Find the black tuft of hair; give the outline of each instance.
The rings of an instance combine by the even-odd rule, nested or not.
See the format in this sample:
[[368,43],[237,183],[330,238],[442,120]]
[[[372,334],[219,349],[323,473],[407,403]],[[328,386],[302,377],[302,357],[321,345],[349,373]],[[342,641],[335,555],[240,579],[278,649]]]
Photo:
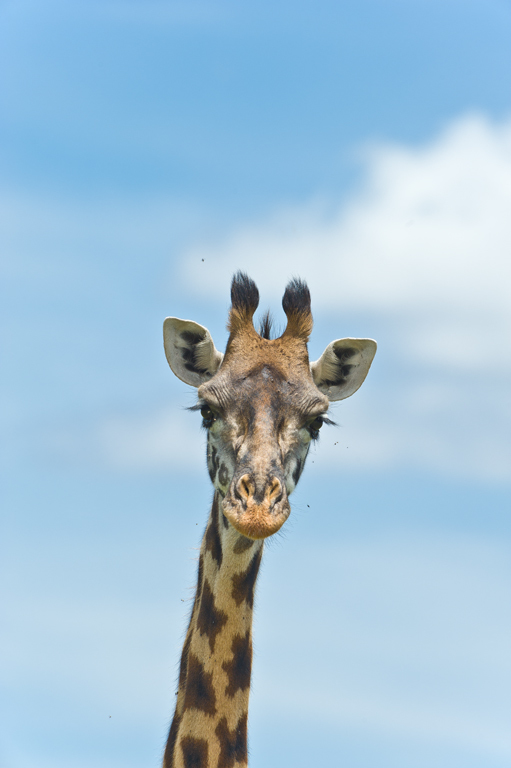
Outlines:
[[254,281],[245,273],[238,271],[233,277],[231,288],[231,297],[232,309],[239,312],[253,314],[257,308],[259,303],[259,292]]
[[282,304],[286,316],[296,314],[309,313],[311,306],[311,299],[309,290],[307,284],[299,278],[294,278],[288,283],[283,297]]
[[267,311],[262,318],[260,322],[259,329],[259,335],[264,339],[271,340],[272,336],[273,319],[269,311]]

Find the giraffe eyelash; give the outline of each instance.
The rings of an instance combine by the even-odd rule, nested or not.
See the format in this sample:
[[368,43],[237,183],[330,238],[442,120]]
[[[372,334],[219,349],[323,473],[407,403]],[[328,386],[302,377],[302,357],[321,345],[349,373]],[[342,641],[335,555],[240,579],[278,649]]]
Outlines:
[[200,411],[202,418],[202,427],[208,430],[218,418],[218,414],[204,401],[200,401],[193,406],[186,408],[186,410],[194,412]]
[[323,415],[319,415],[311,422],[306,427],[313,441],[319,440],[319,431],[324,424],[330,425],[337,426],[335,422],[327,417]]

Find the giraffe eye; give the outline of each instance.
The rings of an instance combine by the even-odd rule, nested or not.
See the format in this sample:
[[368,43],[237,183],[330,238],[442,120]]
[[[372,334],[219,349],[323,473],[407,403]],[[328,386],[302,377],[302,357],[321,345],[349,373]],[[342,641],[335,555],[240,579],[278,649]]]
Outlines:
[[311,422],[308,426],[308,428],[312,438],[315,439],[319,436],[319,431],[323,425],[324,421],[323,417],[319,416]]
[[213,412],[209,406],[203,406],[200,410],[203,421],[203,426],[208,429],[211,427],[215,420],[215,416]]

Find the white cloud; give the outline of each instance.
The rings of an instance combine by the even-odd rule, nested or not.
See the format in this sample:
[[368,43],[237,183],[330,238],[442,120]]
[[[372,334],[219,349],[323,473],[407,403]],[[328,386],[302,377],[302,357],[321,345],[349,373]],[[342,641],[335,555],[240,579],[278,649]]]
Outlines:
[[[364,386],[363,393],[341,406],[344,424],[355,414],[352,442],[341,461],[341,466],[375,467],[413,465],[439,472],[509,482],[511,461],[511,297],[511,121],[498,125],[478,115],[469,115],[451,124],[441,135],[422,147],[377,144],[363,151],[365,172],[363,182],[353,198],[333,209],[316,202],[293,209],[280,210],[270,220],[239,227],[221,242],[188,248],[182,260],[183,275],[190,291],[225,296],[232,272],[243,268],[257,280],[264,300],[279,301],[288,278],[297,274],[307,279],[311,288],[315,313],[342,314],[345,329],[347,312],[364,316],[364,327],[382,343],[368,382],[373,382],[379,365],[391,371],[388,381]],[[339,450],[328,437],[328,463],[339,460]]]
[[[173,265],[173,292],[185,293],[196,307],[196,296],[217,296],[223,321],[230,279],[234,270],[244,268],[259,282],[263,304],[280,300],[286,280],[295,273],[305,277],[311,286],[315,314],[332,320],[332,336],[356,335],[349,318],[356,317],[364,335],[374,336],[380,344],[374,365],[360,393],[340,405],[335,417],[342,425],[341,431],[324,431],[315,468],[357,470],[418,468],[449,475],[509,483],[511,460],[511,218],[508,212],[511,195],[511,121],[497,126],[480,116],[469,116],[457,121],[422,148],[380,144],[364,150],[365,175],[353,196],[341,204],[312,202],[301,207],[282,209],[266,221],[240,226],[223,238],[213,240],[211,220],[205,213],[170,199],[109,202],[80,206],[52,200],[41,202],[0,190],[0,206],[4,214],[1,234],[7,256],[2,274],[9,281],[46,285],[63,293],[84,287],[109,294],[112,282],[104,283],[102,259],[92,260],[89,252],[114,254],[116,259],[136,261],[142,252],[163,255],[192,240],[197,230],[211,233],[204,244],[181,248],[180,285]],[[73,441],[93,446],[108,466],[131,471],[194,467],[203,459],[203,439],[176,407],[99,420],[88,435],[78,435],[74,426],[67,435],[49,435],[47,441],[71,456]],[[17,395],[9,393],[9,408],[12,414]]]
[[[298,274],[306,278],[311,286],[315,308],[382,313],[398,322],[407,319],[401,336],[410,352],[423,361],[443,354],[445,365],[468,367],[473,364],[474,350],[499,350],[498,336],[511,329],[511,303],[508,296],[511,283],[511,218],[508,211],[511,198],[511,121],[497,127],[479,115],[461,118],[425,147],[413,148],[379,144],[363,151],[365,174],[363,186],[353,198],[328,214],[325,207],[317,203],[278,212],[271,220],[238,228],[222,242],[189,248],[183,259],[183,272],[191,290],[224,295],[232,272],[242,267],[255,277],[265,297],[280,298],[289,275]],[[423,347],[414,342],[418,332],[432,340]],[[200,273],[195,267],[204,260]]]

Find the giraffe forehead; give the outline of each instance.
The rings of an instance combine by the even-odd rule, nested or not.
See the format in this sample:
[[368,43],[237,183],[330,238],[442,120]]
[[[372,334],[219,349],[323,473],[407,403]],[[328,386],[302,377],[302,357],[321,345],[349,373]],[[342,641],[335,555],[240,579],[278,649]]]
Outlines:
[[233,414],[269,408],[283,415],[299,411],[308,412],[311,408],[328,409],[328,400],[317,388],[312,380],[306,344],[302,340],[280,338],[273,340],[263,339],[255,334],[248,336],[242,334],[230,339],[222,365],[214,377],[199,387],[198,397],[219,406],[225,413]]
[[284,376],[289,376],[291,372],[298,376],[308,376],[309,366],[307,344],[302,340],[294,338],[263,339],[252,328],[251,332],[242,333],[229,338],[222,368],[234,371],[249,370],[254,367],[265,365],[270,365],[277,369],[281,370]]
[[244,415],[251,421],[263,415],[274,417],[328,410],[328,400],[317,388],[310,377],[297,377],[291,372],[285,372],[272,364],[261,363],[244,372],[222,372],[200,387],[198,394],[204,400],[218,406],[227,414]]

